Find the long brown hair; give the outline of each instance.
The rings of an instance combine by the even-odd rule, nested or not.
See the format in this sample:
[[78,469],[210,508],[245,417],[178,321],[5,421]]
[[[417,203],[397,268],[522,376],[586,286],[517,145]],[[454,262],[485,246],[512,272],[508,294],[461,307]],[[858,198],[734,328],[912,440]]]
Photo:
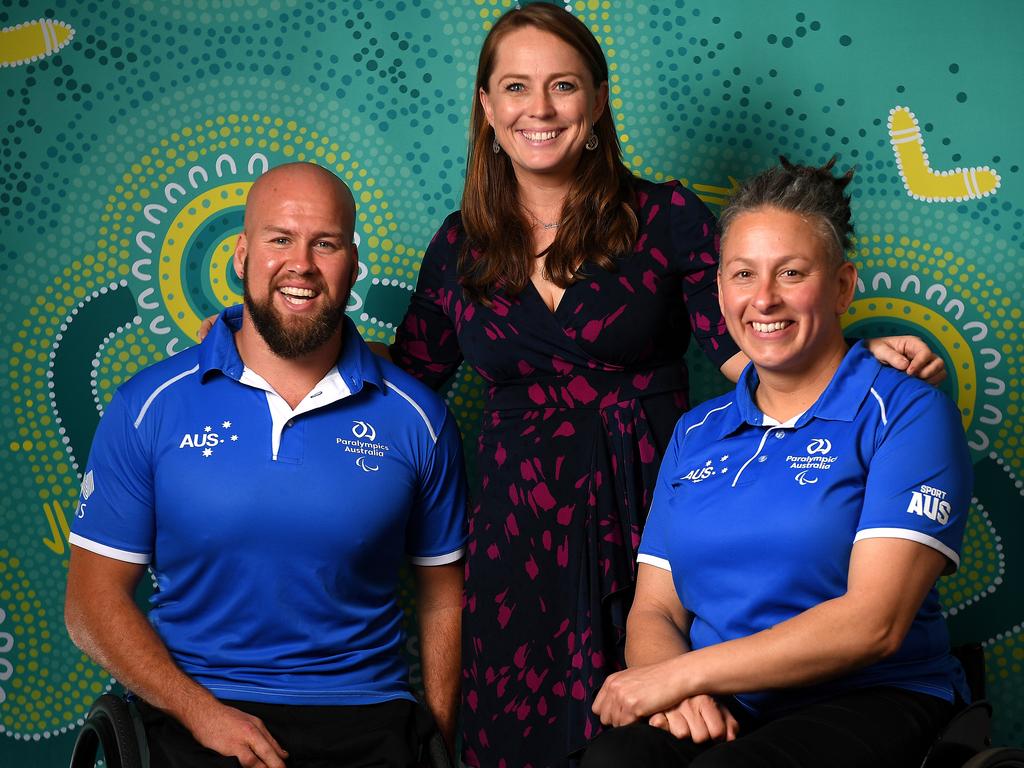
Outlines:
[[[597,87],[608,80],[608,65],[596,39],[579,19],[564,9],[547,3],[535,3],[505,13],[495,24],[484,41],[479,58],[471,121],[468,163],[461,212],[467,238],[459,260],[463,287],[470,299],[489,305],[489,294],[499,287],[514,296],[528,286],[537,255],[533,252],[531,223],[521,209],[513,166],[505,152],[495,154],[491,148],[494,136],[479,100],[480,89],[487,90],[501,41],[511,32],[529,26],[557,36],[581,55]],[[638,232],[631,172],[625,166],[608,104],[592,128],[600,143],[595,151],[584,151],[562,209],[560,225],[553,243],[545,250],[545,277],[564,289],[582,277],[579,267],[589,261],[605,269],[614,269],[614,259],[631,251]]]

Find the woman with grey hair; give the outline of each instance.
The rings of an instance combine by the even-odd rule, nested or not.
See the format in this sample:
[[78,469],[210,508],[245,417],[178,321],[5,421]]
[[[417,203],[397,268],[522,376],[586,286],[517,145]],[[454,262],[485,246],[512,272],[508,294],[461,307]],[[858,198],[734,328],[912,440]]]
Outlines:
[[858,270],[845,257],[853,230],[846,188],[853,172],[835,178],[831,162],[818,169],[784,161],[746,183],[723,215],[718,299],[731,336],[750,360],[734,391],[684,414],[665,454],[639,553],[637,592],[627,623],[627,670],[608,677],[593,706],[603,724],[618,726],[599,737],[588,750],[583,767],[801,767],[893,768],[919,763],[959,699],[968,699],[963,670],[951,653],[935,586],[938,576],[955,570],[970,500],[972,465],[955,404],[932,387],[878,363],[862,346],[844,339],[840,320],[853,298]]

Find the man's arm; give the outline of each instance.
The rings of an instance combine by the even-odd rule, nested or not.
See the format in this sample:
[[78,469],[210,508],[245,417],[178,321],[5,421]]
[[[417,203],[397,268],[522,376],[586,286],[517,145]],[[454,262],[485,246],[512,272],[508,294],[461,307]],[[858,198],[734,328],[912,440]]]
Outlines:
[[451,753],[454,754],[454,745],[460,687],[461,661],[461,621],[464,563],[460,560],[446,565],[413,567],[417,588],[417,611],[419,624],[420,652],[425,692],[426,705],[434,717]]
[[161,640],[133,600],[134,591],[145,570],[145,566],[99,555],[72,544],[65,606],[65,620],[70,637],[76,645],[129,689],[155,707],[166,712],[181,722],[201,744],[225,756],[235,756],[245,768],[283,768],[286,754],[259,719],[223,704],[178,668]]

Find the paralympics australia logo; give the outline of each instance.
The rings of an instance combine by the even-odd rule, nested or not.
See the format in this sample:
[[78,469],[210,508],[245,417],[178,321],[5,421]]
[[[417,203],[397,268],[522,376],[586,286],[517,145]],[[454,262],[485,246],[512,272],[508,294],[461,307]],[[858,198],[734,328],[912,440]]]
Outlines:
[[381,466],[377,460],[386,456],[390,449],[388,445],[377,441],[377,432],[374,426],[366,421],[357,420],[353,421],[352,432],[353,438],[336,437],[336,444],[342,445],[345,453],[356,454],[355,464],[365,472],[378,472]]
[[793,478],[801,486],[816,484],[819,480],[817,473],[829,470],[838,457],[831,455],[832,445],[828,439],[816,438],[807,443],[805,455],[790,455],[786,457],[790,469],[798,470]]
[[216,448],[222,445],[238,442],[239,438],[237,434],[231,431],[232,425],[231,420],[223,420],[219,427],[225,431],[224,435],[214,431],[214,427],[206,424],[200,431],[192,432],[186,432],[179,441],[178,449],[188,449],[199,450],[203,458],[209,458],[213,456]]

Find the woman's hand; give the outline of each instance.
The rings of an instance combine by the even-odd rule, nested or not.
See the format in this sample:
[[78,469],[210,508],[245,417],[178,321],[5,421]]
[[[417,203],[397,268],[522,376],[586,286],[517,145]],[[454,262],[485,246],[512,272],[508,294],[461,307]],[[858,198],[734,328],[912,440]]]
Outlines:
[[681,681],[678,667],[679,657],[660,663],[630,668],[613,674],[607,678],[596,698],[592,708],[604,725],[619,726],[626,725],[676,707],[688,693],[681,690]]
[[932,385],[940,384],[946,377],[945,362],[939,355],[935,354],[920,337],[909,335],[893,336],[865,340],[867,349],[882,363],[921,379]]
[[678,739],[688,739],[697,744],[709,741],[733,741],[739,733],[739,724],[728,709],[711,696],[701,694],[685,699],[674,707],[651,716],[648,722],[652,726],[669,732]]
[[198,332],[198,339],[201,343],[211,330],[217,319],[218,315],[214,314],[203,319]]

